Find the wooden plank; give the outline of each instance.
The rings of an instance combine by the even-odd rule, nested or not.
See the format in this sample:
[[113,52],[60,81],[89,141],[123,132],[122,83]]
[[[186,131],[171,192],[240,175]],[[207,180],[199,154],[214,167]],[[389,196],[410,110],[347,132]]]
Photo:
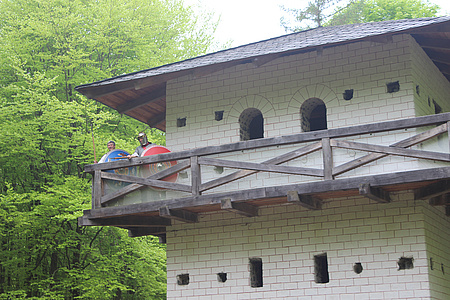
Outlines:
[[194,196],[200,195],[201,193],[200,189],[201,181],[201,168],[198,162],[198,158],[197,156],[193,156],[192,158],[191,156],[191,191]]
[[[321,143],[317,142],[312,144],[293,151],[289,152],[268,160],[264,161],[263,164],[272,164],[277,165],[300,157],[321,149]],[[254,174],[258,171],[248,170],[242,170],[236,172],[211,181],[205,183],[200,186],[200,191],[205,191],[225,184],[245,177]]]
[[340,148],[373,152],[408,157],[448,162],[450,161],[450,154],[437,152],[420,150],[408,149],[393,147],[362,143],[357,142],[343,141],[333,140],[331,145]]
[[199,207],[205,205],[220,205],[222,199],[230,198],[236,201],[243,201],[286,197],[288,191],[296,191],[300,194],[314,194],[338,191],[347,191],[354,190],[358,192],[360,184],[367,183],[374,187],[392,186],[399,184],[407,184],[420,183],[444,179],[450,181],[450,167],[441,167],[439,168],[434,168],[391,173],[385,174],[364,176],[331,180],[307,182],[296,184],[277,186],[235,191],[229,191],[221,193],[214,193],[197,196],[192,196],[174,199],[128,205],[124,206],[103,207],[98,209],[85,211],[84,214],[88,214],[92,218],[101,218],[128,215],[154,212],[158,211],[161,206],[167,206],[171,209],[183,209],[187,207]]
[[221,202],[221,209],[236,213],[245,216],[250,217],[254,217],[258,215],[258,207],[242,202],[243,203],[238,202],[234,202],[229,198],[227,199],[222,199]]
[[322,142],[323,162],[323,167],[324,179],[327,180],[332,180],[333,178],[333,160],[332,151],[329,138],[322,138],[321,142]]
[[450,193],[446,193],[433,198],[429,199],[429,203],[431,206],[435,206],[450,205]]
[[299,195],[297,191],[287,191],[287,201],[304,207],[313,210],[318,210],[322,209],[322,201],[319,199],[311,195]]
[[300,167],[280,166],[271,164],[259,163],[244,162],[240,161],[234,161],[219,159],[206,158],[200,157],[198,160],[199,164],[204,165],[233,168],[240,169],[260,171],[280,173],[287,174],[302,175],[306,175],[319,177],[323,177],[323,170],[319,169],[308,168]]
[[172,225],[170,219],[163,218],[159,217],[132,216],[126,216],[111,218],[95,219],[91,219],[86,215],[78,218],[78,226],[110,226],[123,227],[127,226],[138,227],[164,227]]
[[[134,183],[136,184],[131,184],[124,187],[117,191],[104,195],[101,199],[101,203],[106,203],[113,200],[124,196],[145,186],[146,185]],[[164,178],[180,171],[187,169],[190,165],[190,161],[184,161],[176,165],[147,177],[147,179],[155,179],[155,180]]]
[[163,84],[161,87],[149,93],[132,100],[124,103],[118,106],[116,109],[120,114],[122,114],[134,109],[136,109],[147,104],[160,100],[160,99],[165,97],[166,93],[166,84]]
[[[392,147],[402,147],[404,148],[412,146],[427,140],[440,134],[447,131],[447,123],[429,130],[408,138],[390,145]],[[334,166],[333,173],[334,176],[341,174],[379,159],[387,156],[387,154],[372,153],[335,167]]]
[[198,222],[198,215],[195,213],[190,212],[185,210],[175,210],[171,209],[170,210],[168,206],[163,206],[159,208],[159,213],[161,217],[167,218],[189,223],[194,223]]
[[429,185],[425,187],[418,189],[417,188],[414,192],[415,200],[424,200],[442,195],[447,193],[450,192],[450,180],[443,180]]
[[446,123],[450,121],[450,113],[444,113],[436,115],[432,115],[406,119],[354,126],[350,127],[334,128],[326,130],[307,132],[285,136],[244,141],[217,146],[211,146],[176,152],[167,153],[150,156],[135,158],[128,160],[98,164],[85,165],[85,172],[93,172],[96,170],[104,170],[113,169],[117,167],[127,167],[163,161],[186,159],[192,156],[200,156],[231,152],[265,147],[287,145],[306,142],[319,141],[323,138],[338,138],[359,135],[410,128],[415,128],[443,123],[447,127]]
[[160,243],[165,243],[165,234],[167,231],[165,228],[161,227],[140,227],[136,228],[125,228],[128,229],[128,236],[131,237],[138,237],[151,235],[160,237]]
[[366,183],[360,185],[359,190],[359,194],[364,196],[370,199],[380,203],[387,203],[391,202],[390,193],[386,191],[385,192],[382,188],[378,188],[370,186],[370,184]]
[[173,190],[187,192],[191,192],[191,186],[188,185],[171,182],[140,177],[127,175],[122,175],[111,173],[106,172],[102,172],[102,178],[112,180],[124,182],[136,183],[142,185]]
[[99,208],[101,207],[102,187],[101,172],[102,171],[95,171],[92,180],[93,180],[92,189],[92,209]]

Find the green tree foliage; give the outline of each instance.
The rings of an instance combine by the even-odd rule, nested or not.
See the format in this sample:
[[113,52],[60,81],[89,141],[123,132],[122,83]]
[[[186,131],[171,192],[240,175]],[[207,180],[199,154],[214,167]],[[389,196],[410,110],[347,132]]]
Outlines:
[[83,166],[94,161],[94,139],[96,147],[97,161],[106,151],[107,140],[116,140],[116,147],[132,152],[138,144],[135,138],[139,131],[146,131],[150,141],[164,145],[165,133],[145,127],[140,123],[73,92],[73,88],[77,85],[181,60],[207,52],[210,46],[215,25],[208,22],[210,16],[197,16],[179,0],[70,0],[1,0],[0,8],[0,118],[0,299],[165,299],[165,250],[153,237],[129,239],[125,230],[114,228],[78,227],[77,220],[83,209],[90,209],[90,175],[83,173]]
[[312,28],[323,26],[326,20],[329,16],[330,10],[336,3],[341,1],[339,0],[315,0],[308,2],[308,5],[304,9],[290,8],[283,6],[281,8],[286,14],[285,16],[281,17],[280,22],[282,26],[286,32],[295,32],[307,29]]
[[348,24],[363,23],[390,20],[408,19],[426,17],[432,17],[436,16],[440,6],[425,1],[419,0],[351,0],[344,6],[339,6],[342,0],[315,0],[308,3],[308,5],[303,9],[280,7],[287,14],[281,18],[280,22],[287,32],[294,32],[311,28],[323,26],[332,26]]
[[436,16],[440,6],[421,0],[396,0],[392,1],[386,0],[361,0],[359,1],[352,1],[345,7],[336,9],[338,10],[327,23],[327,26],[331,26],[347,24],[363,23],[392,20],[408,19],[426,17],[432,17]]

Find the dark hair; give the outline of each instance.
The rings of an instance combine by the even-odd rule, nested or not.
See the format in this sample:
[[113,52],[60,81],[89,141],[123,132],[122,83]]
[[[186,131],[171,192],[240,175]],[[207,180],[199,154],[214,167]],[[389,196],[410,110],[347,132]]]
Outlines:
[[107,142],[107,144],[112,143],[115,147],[115,142],[111,140]]

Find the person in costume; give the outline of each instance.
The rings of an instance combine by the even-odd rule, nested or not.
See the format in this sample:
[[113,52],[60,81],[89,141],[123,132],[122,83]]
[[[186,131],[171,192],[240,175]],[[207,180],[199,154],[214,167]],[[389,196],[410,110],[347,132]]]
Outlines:
[[[108,152],[113,151],[111,150],[115,150],[115,142],[112,140],[111,140],[107,142],[107,146]],[[96,160],[94,160],[94,163],[98,163],[98,161]]]
[[140,145],[138,146],[133,154],[127,156],[128,160],[129,159],[133,157],[138,157],[147,149],[153,145],[153,144],[149,142],[145,133],[144,132],[140,132],[137,137],[137,138],[140,143]]
[[108,152],[114,150],[115,148],[115,142],[111,140],[107,143]]

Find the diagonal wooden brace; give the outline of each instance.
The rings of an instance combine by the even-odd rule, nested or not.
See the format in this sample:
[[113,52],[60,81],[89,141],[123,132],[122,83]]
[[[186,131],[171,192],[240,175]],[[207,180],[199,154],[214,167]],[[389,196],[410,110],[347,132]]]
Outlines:
[[190,212],[186,210],[173,210],[168,208],[168,206],[164,206],[159,208],[159,213],[161,217],[172,219],[184,222],[190,223],[194,223],[198,222],[198,215],[195,213]]
[[372,200],[376,201],[380,203],[387,203],[391,202],[390,193],[380,188],[373,187],[368,184],[369,183],[365,183],[360,185],[359,190],[359,194],[364,196]]
[[258,215],[258,207],[254,206],[253,205],[241,202],[232,202],[231,199],[222,199],[221,202],[221,209],[236,213],[245,216],[249,217],[253,217]]
[[288,191],[287,194],[287,200],[288,202],[297,204],[309,209],[315,210],[319,210],[322,209],[322,200],[317,198],[310,195],[299,195],[297,191]]

